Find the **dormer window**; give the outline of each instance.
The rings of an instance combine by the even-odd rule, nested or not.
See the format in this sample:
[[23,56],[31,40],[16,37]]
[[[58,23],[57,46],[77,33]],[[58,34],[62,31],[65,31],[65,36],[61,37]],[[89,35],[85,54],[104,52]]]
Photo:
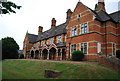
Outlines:
[[42,41],[42,46],[44,46],[44,41]]
[[72,36],[78,35],[77,34],[77,27],[72,27]]
[[62,38],[61,36],[58,36],[58,43],[60,43]]
[[53,43],[53,39],[51,38],[50,40],[50,44],[52,44]]

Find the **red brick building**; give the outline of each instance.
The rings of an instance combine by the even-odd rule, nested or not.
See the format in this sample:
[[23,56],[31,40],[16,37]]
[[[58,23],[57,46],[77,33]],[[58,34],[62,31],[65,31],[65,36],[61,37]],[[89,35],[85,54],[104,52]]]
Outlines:
[[37,58],[41,59],[58,60],[64,60],[72,57],[72,55],[71,55],[74,50],[81,50],[85,54],[85,58],[88,60],[93,60],[98,58],[98,54],[102,54],[108,56],[116,56],[116,51],[119,50],[120,50],[120,11],[119,11],[109,14],[106,12],[104,0],[98,0],[98,2],[95,6],[95,10],[93,10],[89,8],[81,2],[78,2],[73,12],[69,9],[68,10],[66,13],[67,14],[66,21],[66,22],[57,26],[56,27],[56,22],[55,18],[52,19],[51,24],[51,28],[43,33],[42,29],[43,31],[43,27],[39,26],[38,31],[38,35],[30,34],[27,31],[23,44],[23,52],[26,58]]

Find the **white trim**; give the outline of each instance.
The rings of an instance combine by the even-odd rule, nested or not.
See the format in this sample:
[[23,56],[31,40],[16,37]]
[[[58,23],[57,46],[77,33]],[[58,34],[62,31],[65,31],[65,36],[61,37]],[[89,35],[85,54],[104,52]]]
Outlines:
[[100,53],[102,50],[102,46],[100,45],[103,45],[99,42],[97,42],[97,53]]
[[87,41],[87,54],[85,55],[88,55],[88,48],[89,50],[88,46],[89,48],[89,43]]

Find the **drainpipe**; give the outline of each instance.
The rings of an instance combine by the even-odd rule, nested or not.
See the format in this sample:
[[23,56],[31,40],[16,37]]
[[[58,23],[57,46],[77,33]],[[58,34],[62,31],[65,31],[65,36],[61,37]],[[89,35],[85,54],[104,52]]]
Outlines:
[[68,58],[70,59],[70,49],[71,51],[70,47],[71,43],[73,37],[70,38],[69,47],[69,54]]
[[106,22],[105,23],[105,36],[106,48],[106,57],[107,55],[107,33]]
[[71,43],[69,41],[69,52],[68,59],[70,59],[70,47]]

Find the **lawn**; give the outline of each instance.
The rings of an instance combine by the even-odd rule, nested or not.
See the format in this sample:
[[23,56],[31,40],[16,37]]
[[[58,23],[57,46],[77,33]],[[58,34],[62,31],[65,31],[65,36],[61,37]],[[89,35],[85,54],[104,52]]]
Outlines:
[[119,76],[117,72],[110,68],[105,67],[101,65],[95,64],[77,64],[61,63],[51,62],[39,61],[23,60],[16,60],[10,59],[12,60],[5,60],[1,63],[3,64],[2,67],[3,67],[2,74],[3,75],[2,78],[5,79],[45,79],[44,76],[44,70],[48,69],[53,70],[57,70],[61,72],[63,73],[61,74],[56,78],[59,79],[116,79],[120,78],[117,76]]

